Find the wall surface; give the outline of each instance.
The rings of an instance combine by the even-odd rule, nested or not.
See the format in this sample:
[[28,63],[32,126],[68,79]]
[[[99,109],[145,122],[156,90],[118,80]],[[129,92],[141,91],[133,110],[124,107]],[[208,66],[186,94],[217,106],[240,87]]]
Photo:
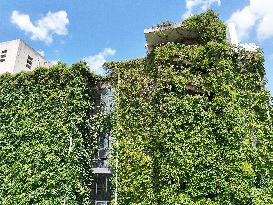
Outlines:
[[3,55],[2,52],[5,50],[7,50],[6,57],[0,59],[5,59],[5,61],[1,62],[0,63],[0,74],[7,72],[8,72],[12,73],[14,69],[16,58],[18,50],[20,40],[12,40],[14,41],[9,41],[0,43],[0,54]]
[[[20,41],[19,48],[17,55],[15,64],[13,73],[14,72],[16,73],[22,71],[26,71],[33,70],[34,68],[42,66],[43,67],[47,67],[47,68],[51,66],[51,64],[47,61],[37,52],[22,41]],[[33,57],[31,68],[26,67],[28,57],[29,55],[32,59]]]

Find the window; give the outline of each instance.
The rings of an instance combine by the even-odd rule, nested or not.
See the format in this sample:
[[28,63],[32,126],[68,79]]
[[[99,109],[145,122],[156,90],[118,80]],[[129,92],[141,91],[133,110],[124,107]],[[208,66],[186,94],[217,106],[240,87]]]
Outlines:
[[6,57],[7,50],[3,50],[1,53],[0,60],[0,62],[4,62]]
[[27,64],[26,63],[26,67],[30,69],[31,69],[31,65]]
[[28,56],[28,60],[32,61],[34,59],[32,57]]
[[32,65],[32,60],[31,62],[28,58],[27,63],[31,65]]
[[100,205],[106,205],[108,201],[112,200],[111,199],[111,195],[110,182],[111,174],[98,173],[100,174],[95,174],[93,183],[92,184],[93,200],[97,202]]
[[30,69],[31,69],[32,63],[33,58],[28,55],[26,67]]

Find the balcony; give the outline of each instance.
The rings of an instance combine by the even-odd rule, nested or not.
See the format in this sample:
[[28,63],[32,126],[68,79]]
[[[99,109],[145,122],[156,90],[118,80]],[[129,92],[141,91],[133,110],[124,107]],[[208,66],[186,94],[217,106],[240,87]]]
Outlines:
[[144,33],[147,43],[146,45],[148,53],[149,53],[157,46],[171,42],[181,43],[188,44],[195,42],[198,37],[197,33],[187,30],[189,29],[184,28],[182,23],[170,24],[172,23],[163,23],[162,25],[158,25],[144,30]]

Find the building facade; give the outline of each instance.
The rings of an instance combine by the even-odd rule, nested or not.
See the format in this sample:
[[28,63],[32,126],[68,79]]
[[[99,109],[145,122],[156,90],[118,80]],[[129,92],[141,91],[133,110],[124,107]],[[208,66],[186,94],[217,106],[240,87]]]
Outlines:
[[44,59],[44,57],[20,39],[15,40],[3,42],[0,43],[0,74],[7,73],[5,72],[13,73],[17,73],[23,71],[29,71],[34,69],[37,67],[44,67],[48,68],[48,67],[52,66],[50,62]]

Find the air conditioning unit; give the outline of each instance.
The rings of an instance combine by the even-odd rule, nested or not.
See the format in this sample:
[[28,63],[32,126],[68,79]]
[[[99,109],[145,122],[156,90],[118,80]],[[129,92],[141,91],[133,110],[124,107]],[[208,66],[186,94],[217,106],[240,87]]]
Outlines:
[[108,157],[108,150],[106,149],[99,149],[98,152],[98,158],[104,160],[106,160]]

